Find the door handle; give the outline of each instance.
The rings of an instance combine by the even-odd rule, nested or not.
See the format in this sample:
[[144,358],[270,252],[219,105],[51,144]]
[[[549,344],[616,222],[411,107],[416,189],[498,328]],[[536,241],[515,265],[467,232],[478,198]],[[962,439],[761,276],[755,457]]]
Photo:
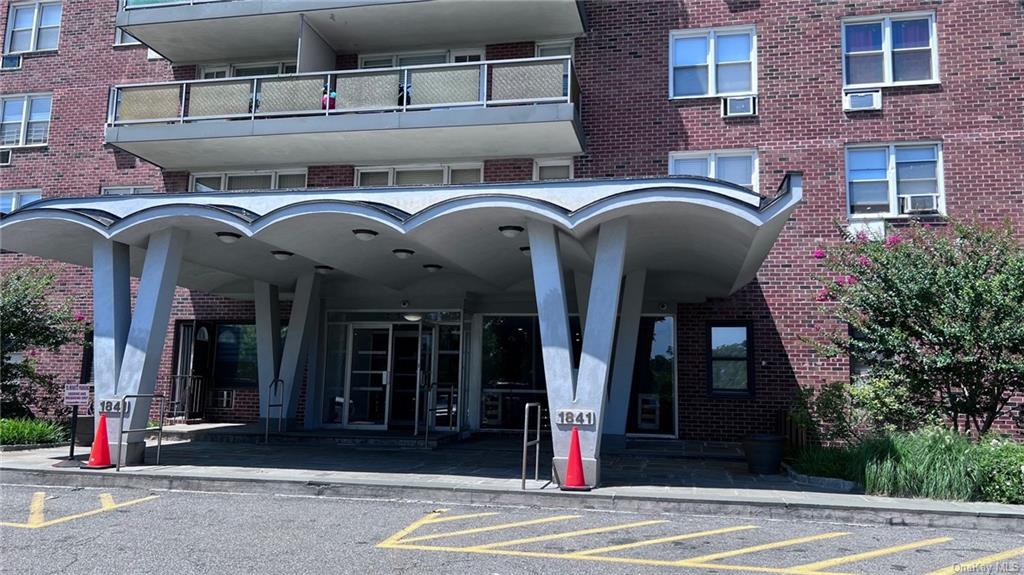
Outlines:
[[383,387],[387,387],[389,383],[389,373],[388,371],[384,371],[383,373],[382,371],[382,385]]

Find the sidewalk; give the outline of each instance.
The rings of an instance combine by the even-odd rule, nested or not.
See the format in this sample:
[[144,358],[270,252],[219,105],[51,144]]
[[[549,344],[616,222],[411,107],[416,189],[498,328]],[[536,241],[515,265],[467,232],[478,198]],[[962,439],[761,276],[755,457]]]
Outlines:
[[[359,448],[295,444],[264,445],[208,442],[176,442],[163,444],[160,464],[101,471],[53,466],[68,453],[66,448],[0,453],[0,482],[9,483],[46,484],[184,490],[252,492],[409,499],[455,503],[515,505],[556,508],[580,507],[625,511],[747,516],[826,521],[994,530],[1024,533],[1024,506],[890,498],[831,492],[796,482],[785,476],[747,474],[743,463],[736,461],[625,454],[604,456],[602,487],[586,493],[563,493],[548,482],[550,454],[541,454],[541,481],[528,480],[526,491],[520,489],[521,453],[506,442],[470,442],[434,450]],[[155,445],[149,445],[146,461],[155,461]]]

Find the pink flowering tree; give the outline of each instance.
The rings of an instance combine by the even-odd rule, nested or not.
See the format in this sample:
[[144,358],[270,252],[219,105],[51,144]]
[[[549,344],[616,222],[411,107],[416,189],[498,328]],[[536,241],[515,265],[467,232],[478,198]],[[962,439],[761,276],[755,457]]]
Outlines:
[[878,427],[895,422],[901,427],[923,424],[930,414],[958,430],[982,435],[1007,411],[1012,399],[1024,393],[1024,249],[1010,224],[994,228],[973,224],[955,223],[936,227],[917,225],[890,231],[885,239],[848,235],[844,243],[815,249],[809,256],[820,261],[828,273],[818,278],[821,286],[816,296],[824,311],[850,328],[824,334],[814,341],[819,352],[827,356],[847,355],[859,368],[850,387],[854,402],[859,402]]
[[72,312],[66,299],[53,304],[46,298],[56,274],[41,267],[19,267],[3,273],[0,277],[0,384],[0,416],[15,417],[29,414],[29,408],[40,395],[54,395],[56,383],[52,375],[40,372],[38,358],[41,351],[58,351],[61,346],[80,340],[84,325],[84,317]]

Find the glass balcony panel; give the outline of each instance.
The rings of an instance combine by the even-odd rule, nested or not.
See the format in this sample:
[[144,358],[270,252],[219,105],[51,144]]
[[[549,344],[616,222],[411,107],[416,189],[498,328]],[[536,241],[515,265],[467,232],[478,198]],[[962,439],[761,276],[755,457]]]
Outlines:
[[260,81],[260,100],[259,113],[306,112],[322,109],[322,92],[326,77],[306,77],[288,78],[280,78],[264,79]]
[[252,80],[247,80],[237,81],[193,84],[190,89],[188,108],[188,117],[220,116],[241,115],[250,113],[250,103],[252,96]]
[[511,64],[492,64],[491,93],[490,100],[505,101],[552,99],[564,97],[564,85],[565,61],[556,60],[536,62],[523,62]]
[[398,107],[400,103],[401,72],[396,71],[380,72],[337,76],[337,109],[384,109]]
[[155,119],[167,119],[180,117],[181,96],[181,85],[164,85],[158,86],[127,87],[119,90],[119,104],[117,110],[117,121],[131,121]]
[[465,67],[411,70],[409,75],[411,87],[409,91],[410,97],[409,105],[427,105],[465,103],[475,103],[480,102],[480,66],[475,66]]

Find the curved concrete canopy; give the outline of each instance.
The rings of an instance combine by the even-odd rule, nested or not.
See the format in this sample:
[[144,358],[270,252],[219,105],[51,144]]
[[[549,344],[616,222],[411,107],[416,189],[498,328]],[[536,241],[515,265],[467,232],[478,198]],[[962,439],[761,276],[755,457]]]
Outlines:
[[[802,199],[802,177],[789,173],[772,202],[730,183],[702,178],[678,177],[400,188],[175,194],[45,200],[29,204],[0,220],[0,248],[86,266],[90,265],[94,238],[105,238],[131,245],[137,261],[153,232],[173,226],[189,232],[179,285],[225,295],[246,295],[254,278],[289,288],[300,274],[317,264],[334,267],[329,282],[364,282],[398,291],[419,289],[426,277],[425,263],[444,267],[427,282],[441,292],[499,293],[515,288],[531,277],[529,261],[520,249],[528,244],[526,237],[506,238],[496,228],[537,219],[554,223],[562,236],[563,262],[571,269],[587,272],[592,264],[598,227],[605,221],[625,217],[633,221],[627,242],[625,270],[645,268],[683,301],[728,295],[751,280],[791,213]],[[216,232],[234,231],[244,238],[230,246],[217,240]],[[351,230],[369,228],[380,234],[370,242],[357,241]],[[392,249],[413,249],[416,255],[406,260],[395,259]],[[271,256],[273,249],[293,252],[296,256],[281,262]]]

